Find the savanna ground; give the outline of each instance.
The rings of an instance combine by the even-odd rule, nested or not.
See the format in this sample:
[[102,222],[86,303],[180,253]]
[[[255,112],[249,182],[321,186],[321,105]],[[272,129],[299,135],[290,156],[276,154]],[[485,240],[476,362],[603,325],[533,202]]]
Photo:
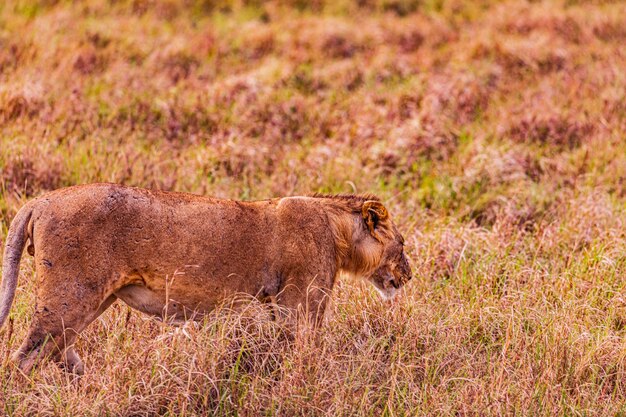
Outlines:
[[6,0],[0,4],[0,239],[20,206],[31,197],[65,185],[103,181],[245,199],[323,192],[374,192],[384,200],[406,238],[415,276],[395,303],[386,304],[365,284],[342,278],[334,293],[332,311],[318,344],[304,337],[291,344],[263,309],[253,303],[243,313],[222,309],[199,325],[177,330],[135,312],[119,302],[85,331],[77,344],[89,370],[76,382],[51,363],[23,378],[6,359],[24,336],[34,305],[32,258],[25,254],[11,324],[0,332],[0,413],[12,415],[157,415],[530,415],[615,415],[626,411],[626,3],[601,1],[513,2],[443,0],[237,1],[180,0]]

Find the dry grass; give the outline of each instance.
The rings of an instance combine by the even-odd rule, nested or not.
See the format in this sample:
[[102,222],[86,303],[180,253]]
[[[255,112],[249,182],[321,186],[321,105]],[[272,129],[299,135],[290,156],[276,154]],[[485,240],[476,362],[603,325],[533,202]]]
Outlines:
[[0,413],[12,415],[518,415],[616,415],[626,413],[626,145],[626,54],[626,7],[622,2],[586,1],[540,2],[369,0],[314,1],[96,0],[5,0],[0,7],[0,239],[21,204],[44,191],[71,184],[104,181],[246,199],[313,192],[374,192],[383,198],[406,236],[415,276],[395,304],[385,304],[364,284],[343,279],[334,295],[332,314],[318,342],[307,336],[292,343],[254,302],[242,313],[223,308],[199,325],[178,329],[160,324],[118,303],[87,330],[78,343],[89,373],[77,382],[51,364],[24,378],[6,360],[25,334],[34,300],[32,257],[24,259],[11,325],[0,333]]

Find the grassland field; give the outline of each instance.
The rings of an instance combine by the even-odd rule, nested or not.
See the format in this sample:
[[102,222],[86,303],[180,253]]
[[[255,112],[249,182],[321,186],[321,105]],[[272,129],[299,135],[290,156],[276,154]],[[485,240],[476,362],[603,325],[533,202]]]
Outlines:
[[66,185],[102,181],[240,199],[254,199],[319,192],[370,192],[380,195],[405,237],[415,276],[394,303],[386,303],[365,283],[343,277],[334,291],[331,314],[317,342],[304,338],[292,343],[262,307],[253,302],[242,312],[223,307],[196,326],[170,327],[133,311],[119,301],[83,333],[76,346],[86,362],[87,374],[77,381],[51,363],[24,377],[7,360],[24,336],[34,307],[35,276],[32,258],[25,254],[10,324],[0,332],[0,414],[21,415],[462,416],[591,416],[626,415],[626,2],[614,1],[312,0],[5,0],[0,3],[0,239],[3,243],[11,220],[27,199]]

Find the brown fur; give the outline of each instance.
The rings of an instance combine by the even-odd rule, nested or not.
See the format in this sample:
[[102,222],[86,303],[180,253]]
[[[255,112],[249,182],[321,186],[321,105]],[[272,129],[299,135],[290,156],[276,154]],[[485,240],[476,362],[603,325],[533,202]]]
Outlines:
[[178,320],[200,317],[228,297],[242,293],[277,303],[293,313],[307,306],[311,320],[319,321],[338,273],[344,271],[366,277],[385,295],[389,296],[410,278],[410,269],[402,248],[402,239],[377,197],[352,195],[293,197],[250,202],[223,200],[187,194],[155,191],[110,184],[91,184],[60,189],[31,201],[20,210],[10,227],[5,249],[0,300],[0,326],[6,321],[15,291],[20,259],[24,247],[29,240],[29,253],[34,254],[37,277],[37,303],[28,336],[14,356],[22,370],[27,371],[42,357],[52,354],[72,371],[83,373],[82,362],[71,346],[79,333],[118,298],[140,311],[161,317],[165,315]]

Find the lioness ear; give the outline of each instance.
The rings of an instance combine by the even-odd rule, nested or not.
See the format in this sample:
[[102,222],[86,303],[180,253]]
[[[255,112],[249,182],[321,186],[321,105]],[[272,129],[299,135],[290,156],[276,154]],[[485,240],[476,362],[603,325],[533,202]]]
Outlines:
[[380,223],[388,218],[388,213],[386,209],[383,204],[377,201],[369,200],[363,204],[362,211],[362,215],[365,222],[371,234],[375,234],[375,229],[378,227]]

